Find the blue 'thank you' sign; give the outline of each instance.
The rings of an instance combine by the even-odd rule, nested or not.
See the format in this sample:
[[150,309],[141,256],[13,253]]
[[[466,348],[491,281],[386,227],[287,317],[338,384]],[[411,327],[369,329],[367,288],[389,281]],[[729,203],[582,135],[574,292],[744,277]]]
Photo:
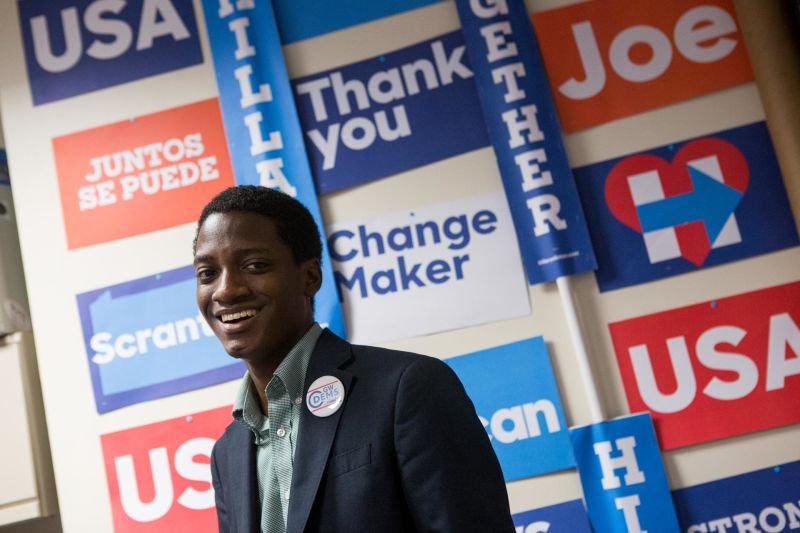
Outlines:
[[[310,210],[319,228],[324,228],[290,85],[273,12],[270,1],[248,2],[210,2],[203,2],[214,64],[224,125],[236,181],[241,185],[259,185],[280,190],[296,198]],[[323,239],[323,284],[315,299],[318,321],[341,336],[345,336],[345,326],[326,243]]]
[[596,263],[572,173],[563,146],[556,111],[532,25],[522,0],[484,3],[467,0],[456,1],[469,56],[474,70],[481,105],[511,210],[530,284],[544,282],[567,275],[596,269]]
[[452,358],[446,360],[462,381],[490,438],[502,468],[506,482],[573,467],[575,463],[572,454],[564,414],[544,340],[541,336]]
[[101,413],[144,401],[171,395],[234,379],[244,374],[244,366],[226,354],[210,328],[197,310],[195,302],[195,275],[193,267],[189,266],[77,295],[77,300],[97,409]]
[[317,184],[321,195],[378,179],[486,146],[489,142],[482,117],[477,111],[479,103],[462,35],[455,31],[365,60],[293,80],[296,99]]
[[679,528],[650,415],[645,413],[627,416],[591,425],[571,428],[570,434],[590,520],[595,531],[599,532],[662,533],[679,533]]

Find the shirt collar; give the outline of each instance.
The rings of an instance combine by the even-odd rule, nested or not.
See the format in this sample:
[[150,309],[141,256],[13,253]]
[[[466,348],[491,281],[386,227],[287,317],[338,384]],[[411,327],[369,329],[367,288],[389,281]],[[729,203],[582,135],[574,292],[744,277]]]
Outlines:
[[[322,329],[316,321],[279,364],[275,371],[273,378],[277,377],[282,381],[292,399],[302,398],[302,391],[309,362],[318,339],[322,332]],[[233,405],[233,417],[237,420],[246,424],[255,430],[262,426],[262,416],[259,404],[259,398],[248,372],[246,372],[241,381]]]
[[273,379],[278,378],[282,381],[291,399],[295,400],[302,397],[304,383],[307,370],[310,359],[318,339],[322,332],[322,328],[315,322],[302,338],[298,342],[281,362],[275,371]]

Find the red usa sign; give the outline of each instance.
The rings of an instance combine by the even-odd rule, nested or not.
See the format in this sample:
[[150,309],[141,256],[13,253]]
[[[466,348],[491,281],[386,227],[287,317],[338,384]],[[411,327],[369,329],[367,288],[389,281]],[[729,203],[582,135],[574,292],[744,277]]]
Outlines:
[[784,285],[609,324],[610,331],[629,406],[632,412],[650,410],[663,449],[669,449],[793,423],[800,421],[800,281]]
[[231,419],[230,406],[104,435],[101,438],[115,532],[172,531],[213,532],[217,527],[214,505],[214,492],[211,482],[210,455],[215,442]]

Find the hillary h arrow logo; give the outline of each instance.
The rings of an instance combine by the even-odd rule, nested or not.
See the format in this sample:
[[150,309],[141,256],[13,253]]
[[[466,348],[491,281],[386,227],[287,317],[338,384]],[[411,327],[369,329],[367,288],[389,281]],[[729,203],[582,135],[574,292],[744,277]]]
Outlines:
[[693,188],[691,192],[636,206],[642,231],[646,232],[673,227],[691,222],[700,221],[704,223],[709,242],[714,243],[728,220],[742,199],[743,193],[688,165],[689,174]]

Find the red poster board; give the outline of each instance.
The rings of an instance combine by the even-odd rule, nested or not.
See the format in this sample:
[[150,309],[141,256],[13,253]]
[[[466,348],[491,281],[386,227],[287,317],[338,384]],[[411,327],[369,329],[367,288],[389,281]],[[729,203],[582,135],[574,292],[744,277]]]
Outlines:
[[234,184],[233,176],[217,100],[211,99],[55,138],[53,144],[68,247],[72,249],[137,235],[195,221],[204,205],[221,190]]
[[231,420],[231,407],[227,406],[183,417],[103,435],[101,441],[111,503],[115,533],[151,531],[170,531],[215,532],[217,527],[213,488],[211,484],[210,456],[213,445]]
[[586,128],[749,81],[753,77],[731,0],[674,0],[659,2],[620,0],[605,0],[584,2],[535,14],[532,18],[563,128],[567,132]]
[[650,410],[663,449],[670,449],[784,425],[800,422],[800,281],[788,284],[614,323],[609,326],[629,406],[631,412]]

